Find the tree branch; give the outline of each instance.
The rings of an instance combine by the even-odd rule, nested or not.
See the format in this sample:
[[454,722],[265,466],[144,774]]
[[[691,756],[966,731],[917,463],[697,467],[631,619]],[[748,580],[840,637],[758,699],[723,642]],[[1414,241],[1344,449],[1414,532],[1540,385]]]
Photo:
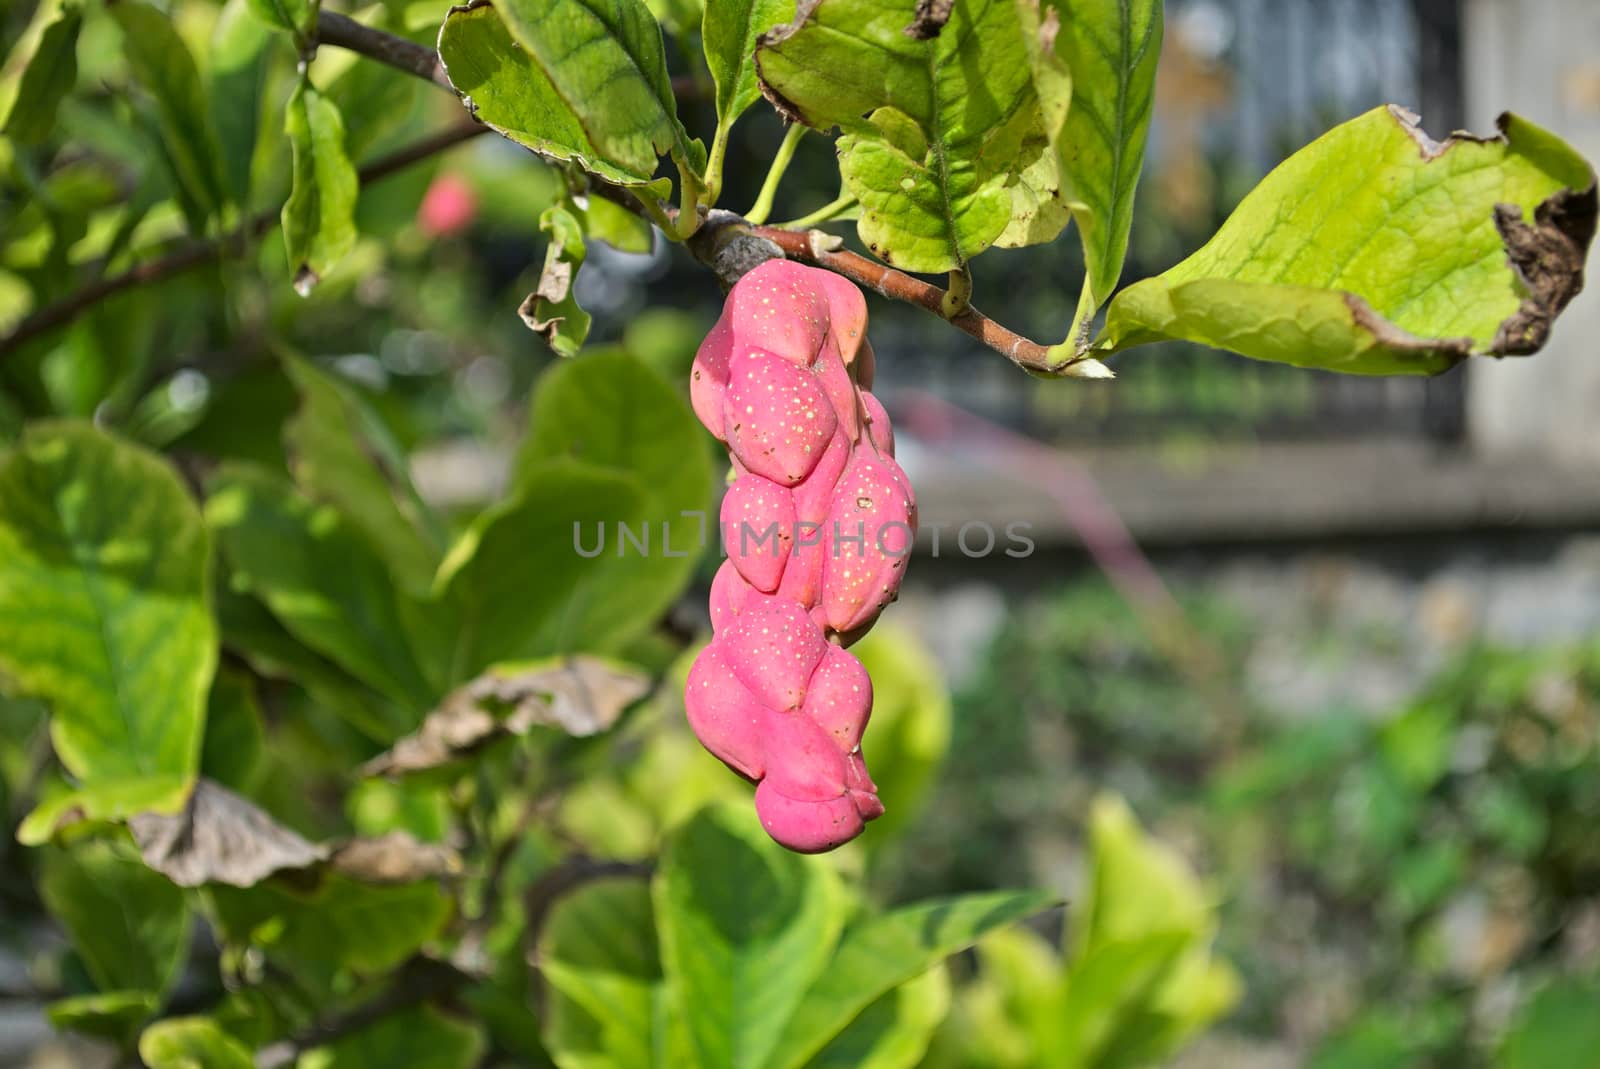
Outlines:
[[[839,247],[838,239],[819,231],[799,231],[759,226],[750,228],[753,235],[772,242],[788,258],[832,271],[889,299],[914,305],[944,319],[943,306],[945,291],[938,287]],[[1015,332],[985,316],[969,303],[964,312],[946,321],[1026,370],[1053,375],[1063,374],[1063,368],[1050,365],[1048,347]]]
[[453,93],[454,89],[446,75],[437,52],[433,49],[393,34],[363,24],[344,15],[320,9],[317,20],[317,39],[319,43],[347,49],[433,83]]
[[[231,252],[241,251],[248,243],[270,231],[280,218],[278,210],[255,215],[232,233],[215,239],[193,242],[160,257],[140,263],[116,275],[105,276],[24,318],[8,333],[0,337],[0,357],[4,357],[37,336],[67,324],[94,305],[117,294],[142,285],[159,282],[222,259]],[[488,127],[472,122],[451,126],[371,162],[357,171],[361,186],[366,187],[402,169],[488,131]]]
[[300,1055],[359,1031],[391,1015],[421,1003],[451,994],[476,982],[477,978],[445,962],[419,955],[406,962],[398,971],[390,988],[372,1000],[344,1013],[318,1022],[301,1032],[262,1048],[255,1056],[256,1069],[282,1069],[295,1063]]

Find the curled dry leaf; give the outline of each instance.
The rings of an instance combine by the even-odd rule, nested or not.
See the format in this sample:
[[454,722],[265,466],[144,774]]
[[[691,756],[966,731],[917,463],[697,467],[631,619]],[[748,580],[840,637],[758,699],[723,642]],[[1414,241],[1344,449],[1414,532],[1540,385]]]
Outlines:
[[330,867],[343,875],[365,883],[409,883],[421,880],[459,875],[462,869],[461,859],[455,851],[440,844],[420,842],[407,832],[395,831],[379,837],[351,839],[333,848],[329,860]]
[[391,749],[368,762],[360,769],[366,776],[392,776],[432,769],[456,759],[504,736],[522,736],[535,727],[555,728],[577,738],[597,734],[614,724],[623,710],[649,692],[649,678],[637,670],[596,657],[579,655],[529,664],[496,666],[450,694],[424,721],[418,731],[399,740]]
[[408,834],[397,832],[371,839],[353,839],[334,845],[313,843],[281,824],[250,801],[209,780],[200,779],[182,811],[169,815],[148,812],[135,815],[127,822],[146,864],[184,888],[216,883],[249,888],[274,875],[306,872],[325,864],[347,877],[369,883],[404,883],[460,873],[459,856],[447,847],[419,842]]
[[327,850],[283,826],[253,803],[209,780],[200,779],[182,811],[171,815],[144,812],[129,819],[129,827],[147,864],[184,888],[213,882],[248,888],[279,872],[309,868],[327,858]]

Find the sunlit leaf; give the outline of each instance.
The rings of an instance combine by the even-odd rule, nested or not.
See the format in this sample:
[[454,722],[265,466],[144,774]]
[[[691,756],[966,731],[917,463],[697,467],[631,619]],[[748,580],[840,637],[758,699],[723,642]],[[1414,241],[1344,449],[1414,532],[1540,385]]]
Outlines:
[[77,8],[67,9],[46,27],[19,81],[16,96],[0,129],[0,133],[19,142],[30,144],[42,142],[54,132],[56,113],[61,100],[74,87],[77,76],[76,49],[83,16]]
[[1475,354],[1529,354],[1544,344],[1553,320],[1582,285],[1582,266],[1596,226],[1595,174],[1573,150],[1554,136],[1514,116],[1502,117],[1500,137],[1430,141],[1407,112],[1382,107],[1337,127],[1285,161],[1247,196],[1209,243],[1170,271],[1127,288],[1113,300],[1096,350],[1109,352],[1168,338],[1201,342],[1258,359],[1360,374],[1434,373]]
[[702,157],[678,121],[659,26],[640,0],[495,0],[475,0],[450,11],[440,32],[439,51],[451,82],[476,116],[505,136],[553,160],[572,160],[610,182],[634,186],[652,185],[659,158],[670,154],[691,162]]
[[193,776],[199,759],[206,695],[217,658],[216,626],[210,608],[210,549],[199,511],[173,470],[158,458],[83,424],[40,424],[30,429],[0,465],[0,669],[24,691],[50,701],[52,742],[65,767],[83,783],[161,778],[184,783]]
[[776,1051],[788,1055],[791,1048],[781,1040],[783,1026],[830,958],[843,921],[844,901],[838,878],[826,860],[792,853],[774,843],[744,806],[707,808],[678,828],[664,850],[653,894],[670,999],[686,1015],[689,1033],[703,1069],[760,1069]]
[[292,152],[292,188],[280,215],[295,288],[304,297],[330,268],[354,246],[357,236],[354,214],[359,185],[357,173],[346,152],[344,124],[337,106],[302,77],[290,98],[285,113],[285,134]]
[[1136,186],[1140,175],[1155,96],[1155,79],[1162,39],[1162,0],[1040,0],[1023,4],[1024,28],[1033,58],[1034,75],[1041,101],[1044,131],[1058,165],[1062,191],[1077,224],[1084,251],[1086,275],[1069,347],[1088,343],[1079,334],[1116,287],[1126,253]]
[[1048,151],[1015,0],[974,0],[956,5],[947,26],[936,36],[918,40],[903,32],[916,16],[913,0],[811,0],[801,5],[795,23],[764,35],[756,53],[764,93],[786,116],[822,130],[839,126],[838,158],[846,189],[860,201],[859,235],[874,253],[901,269],[928,272],[955,270],[1005,236],[1007,245],[1046,240],[1065,226],[1066,213],[1053,208],[1056,177],[1040,160]]

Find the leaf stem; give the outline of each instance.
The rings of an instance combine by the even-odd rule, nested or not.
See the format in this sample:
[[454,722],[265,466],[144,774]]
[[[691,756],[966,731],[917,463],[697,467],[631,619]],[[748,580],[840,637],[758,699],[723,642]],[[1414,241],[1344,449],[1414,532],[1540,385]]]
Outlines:
[[969,265],[963,263],[960,267],[949,272],[949,285],[941,301],[941,312],[946,319],[954,319],[968,311],[973,291],[973,281]]
[[804,232],[767,226],[751,227],[752,235],[769,241],[791,259],[830,270],[887,298],[920,307],[940,317],[1025,370],[1049,376],[1081,377],[1084,369],[1075,363],[1064,366],[1050,361],[1050,349],[988,318],[971,305],[954,318],[944,315],[945,290],[842,248],[839,238],[818,231]]
[[857,203],[857,199],[853,194],[842,193],[837,199],[809,214],[794,220],[774,225],[785,229],[804,230],[831,221]]
[[778,187],[794,155],[798,144],[809,128],[800,123],[793,123],[789,127],[778,149],[754,204],[745,215],[747,221],[756,225],[764,224],[770,215]]
[[715,207],[720,196],[724,164],[732,124],[719,120],[708,155],[708,162],[705,176],[706,202],[707,207]]

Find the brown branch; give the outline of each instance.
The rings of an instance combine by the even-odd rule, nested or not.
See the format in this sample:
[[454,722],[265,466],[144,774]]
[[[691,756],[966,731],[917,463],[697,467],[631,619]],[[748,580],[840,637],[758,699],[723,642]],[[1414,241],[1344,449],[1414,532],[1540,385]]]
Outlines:
[[[827,246],[837,241],[819,231],[806,232],[761,226],[751,228],[751,233],[774,243],[787,258],[830,270],[889,299],[915,305],[943,319],[942,305],[945,290],[850,251]],[[1048,347],[1015,332],[968,305],[966,312],[946,321],[1026,370],[1055,375],[1062,374],[1062,367],[1051,365]]]
[[[4,357],[33,338],[66,325],[93,306],[114,295],[139,286],[162,281],[223,259],[229,253],[242,251],[248,243],[270,231],[280,218],[278,210],[255,215],[230,234],[210,240],[193,242],[160,257],[140,263],[116,275],[105,276],[23,319],[7,334],[0,337],[0,357]],[[451,126],[371,162],[357,172],[363,188],[421,160],[437,154],[487,131],[487,127],[473,122]]]
[[544,928],[554,907],[561,898],[583,886],[599,880],[621,878],[647,879],[655,872],[653,863],[597,859],[581,854],[573,854],[544,873],[528,887],[524,897],[524,927],[522,943],[526,960],[533,972],[534,986],[531,992],[532,1009],[537,1017],[543,1015],[547,998],[538,947]]
[[347,49],[433,83],[451,92],[455,91],[447,77],[437,52],[433,49],[393,34],[363,24],[342,14],[320,9],[318,15],[316,32],[318,43]]
[[449,995],[476,982],[477,978],[445,962],[419,955],[406,962],[397,973],[391,987],[381,995],[345,1013],[317,1022],[302,1032],[262,1048],[255,1056],[256,1069],[279,1069],[294,1064],[302,1054],[364,1029],[389,1016],[427,1001]]

